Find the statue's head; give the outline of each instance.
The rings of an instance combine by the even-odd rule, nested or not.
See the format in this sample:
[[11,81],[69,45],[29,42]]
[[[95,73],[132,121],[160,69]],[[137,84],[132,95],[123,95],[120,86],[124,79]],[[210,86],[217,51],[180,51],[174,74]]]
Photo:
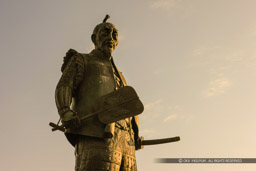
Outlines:
[[106,22],[106,21],[109,17],[107,14],[106,16],[102,23],[96,26],[91,37],[92,40],[95,46],[95,49],[101,50],[103,52],[108,55],[111,55],[112,53],[115,49],[118,44],[118,31],[115,26],[111,23]]

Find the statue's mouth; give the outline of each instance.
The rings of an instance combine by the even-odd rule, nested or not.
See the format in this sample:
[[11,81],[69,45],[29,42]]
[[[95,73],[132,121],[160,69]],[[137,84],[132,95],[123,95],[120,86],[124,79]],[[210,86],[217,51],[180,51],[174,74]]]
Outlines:
[[114,43],[112,42],[106,42],[105,45],[110,48],[113,48],[114,47]]

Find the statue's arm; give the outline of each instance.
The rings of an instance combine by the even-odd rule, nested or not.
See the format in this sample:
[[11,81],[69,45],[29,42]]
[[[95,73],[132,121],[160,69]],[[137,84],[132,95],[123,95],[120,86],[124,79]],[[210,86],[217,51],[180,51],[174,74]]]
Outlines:
[[77,127],[79,124],[79,120],[75,112],[70,109],[71,101],[72,103],[72,98],[76,92],[78,86],[82,80],[83,79],[84,69],[83,57],[79,54],[78,53],[74,55],[73,55],[65,65],[65,68],[63,68],[63,73],[60,79],[56,88],[55,95],[56,107],[57,105],[58,112],[61,118],[64,125],[64,126],[69,127]]

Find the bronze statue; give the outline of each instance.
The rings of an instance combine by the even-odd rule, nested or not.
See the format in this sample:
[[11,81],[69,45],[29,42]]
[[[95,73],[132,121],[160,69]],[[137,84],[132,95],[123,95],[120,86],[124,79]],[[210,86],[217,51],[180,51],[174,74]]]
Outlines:
[[[80,120],[79,118],[95,112],[99,109],[94,105],[98,98],[126,86],[126,82],[122,74],[115,65],[112,57],[112,53],[118,44],[118,31],[114,25],[105,21],[110,17],[107,15],[103,22],[95,27],[91,38],[95,46],[94,50],[88,54],[83,54],[79,53],[74,50],[70,50],[66,56],[62,68],[63,74],[56,88],[56,102],[59,114],[63,124],[66,129],[65,133],[68,139],[75,148],[76,164],[75,171],[96,170],[136,170],[135,147],[134,145],[138,137],[138,116],[134,116],[111,123],[107,124],[101,123],[97,117],[91,117],[85,120]],[[72,103],[72,109],[69,108]]]
[[116,66],[113,60],[112,53],[118,44],[118,31],[113,24],[106,22],[109,17],[108,14],[100,25],[96,26],[91,37],[96,48],[88,54],[79,53],[72,49],[69,50],[64,58],[64,62],[61,69],[63,73],[57,86],[55,94],[56,103],[62,126],[50,123],[54,130],[60,130],[64,132],[68,140],[75,148],[75,156],[76,158],[75,171],[102,170],[106,171],[111,170],[115,171],[124,170],[137,171],[135,151],[143,147],[143,145],[148,145],[178,141],[177,137],[173,139],[155,140],[143,141],[143,138],[139,138],[139,129],[138,114],[142,113],[143,109],[143,105],[140,101],[134,89],[127,85],[123,76]]

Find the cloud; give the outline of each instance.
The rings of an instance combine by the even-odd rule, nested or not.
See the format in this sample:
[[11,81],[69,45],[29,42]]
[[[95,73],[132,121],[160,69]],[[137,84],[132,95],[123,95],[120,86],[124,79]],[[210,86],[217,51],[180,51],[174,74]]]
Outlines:
[[242,50],[240,49],[241,50],[237,50],[226,56],[225,59],[226,60],[229,62],[240,62],[246,60],[246,57],[248,60],[248,56],[247,56],[248,54]]
[[191,121],[191,118],[192,120],[194,116],[192,115],[186,115],[174,113],[172,114],[171,114],[164,118],[162,121],[164,123],[174,120],[182,120],[182,122],[187,121],[185,122]]
[[[144,123],[149,122],[155,122],[156,120],[160,122],[166,122],[175,119],[185,119],[184,117],[180,115],[174,114],[173,113],[180,113],[183,108],[183,106],[181,105],[174,105],[170,106],[170,105],[168,102],[168,100],[159,99],[145,105],[144,108],[145,106],[144,114],[140,117],[143,121]],[[171,112],[172,113],[171,115],[167,115]]]
[[209,88],[205,91],[203,92],[204,96],[208,97],[221,95],[221,94],[225,93],[232,84],[230,80],[227,78],[222,77],[218,78],[214,80],[210,81],[209,86]]
[[172,114],[168,116],[162,121],[165,122],[179,118],[178,117],[178,115],[176,114]]
[[155,101],[147,104],[145,106],[145,110],[149,110],[152,109],[157,106],[161,103],[162,103],[163,100],[161,99],[159,99]]
[[154,9],[158,9],[169,10],[173,8],[176,8],[179,4],[180,0],[159,0],[151,2],[150,7]]
[[163,110],[164,106],[163,101],[162,99],[157,99],[159,100],[156,100],[150,103],[144,105],[144,113],[147,113],[140,116],[141,120],[145,120],[144,121],[149,119],[150,117],[150,119],[154,118],[158,118],[160,116],[164,109]]
[[194,56],[200,56],[204,55],[208,53],[211,53],[221,48],[219,47],[221,46],[215,46],[209,47],[204,46],[200,47],[194,50],[193,53]]

